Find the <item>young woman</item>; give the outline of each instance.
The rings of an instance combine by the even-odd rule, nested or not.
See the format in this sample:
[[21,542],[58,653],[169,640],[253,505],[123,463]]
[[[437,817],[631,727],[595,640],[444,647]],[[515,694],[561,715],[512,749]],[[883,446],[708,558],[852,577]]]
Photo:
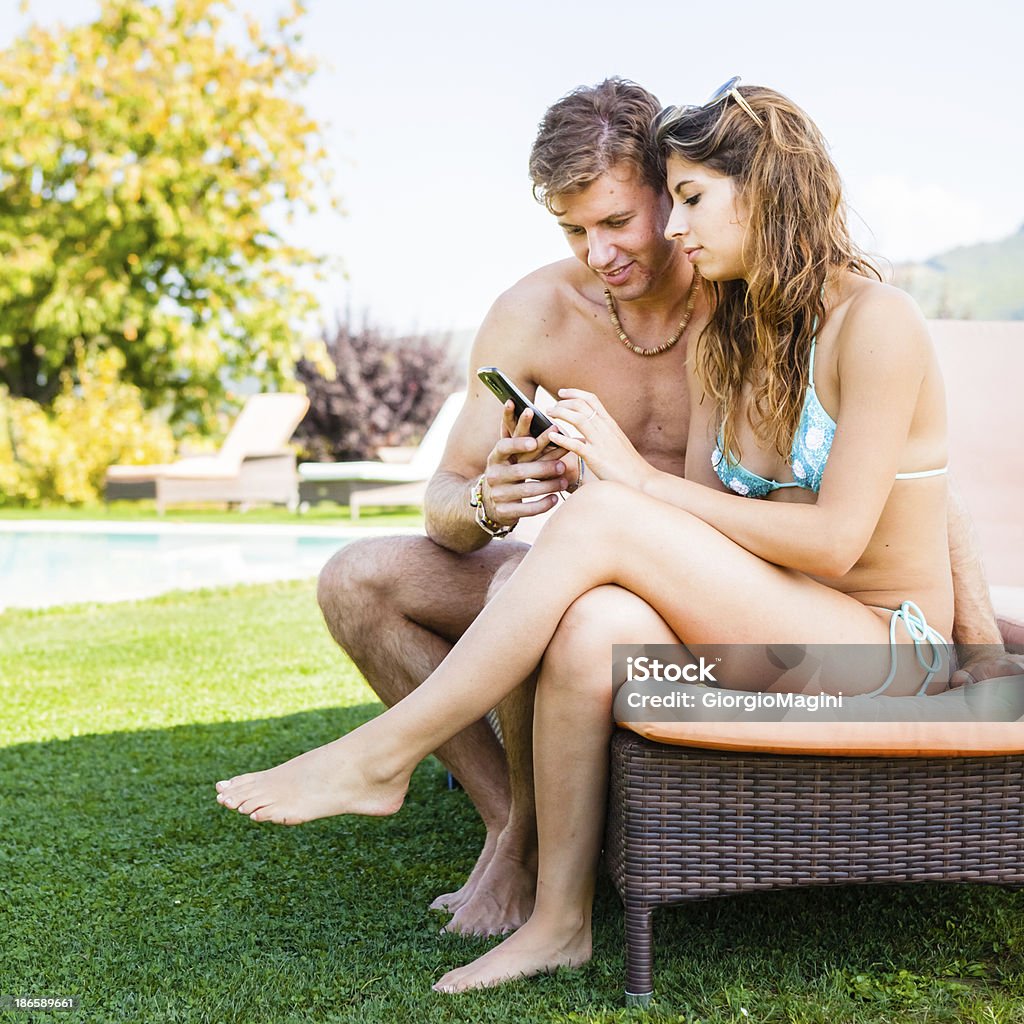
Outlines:
[[[581,438],[555,434],[554,441],[586,460],[586,479],[545,528],[524,561],[434,674],[400,703],[352,733],[276,768],[218,783],[218,801],[254,819],[290,824],[339,813],[389,814],[401,807],[413,767],[439,744],[478,718],[539,665],[534,745],[539,852],[537,904],[527,924],[478,960],[447,975],[434,987],[447,992],[492,984],[589,959],[591,902],[602,835],[611,715],[610,646],[616,642],[707,644],[876,644],[876,677],[840,680],[838,690],[907,695],[946,688],[950,670],[943,640],[952,624],[952,594],[946,530],[945,405],[940,375],[922,317],[907,295],[883,285],[847,235],[839,177],[815,124],[788,99],[766,88],[736,88],[733,80],[703,107],[667,110],[657,128],[674,206],[665,234],[680,244],[707,284],[714,313],[687,361],[692,411],[685,480],[657,471],[641,458],[593,394],[567,388],[551,414],[575,427]],[[727,656],[716,674],[721,685],[758,688],[778,684],[778,669]],[[926,658],[895,658],[896,649],[921,652]]]

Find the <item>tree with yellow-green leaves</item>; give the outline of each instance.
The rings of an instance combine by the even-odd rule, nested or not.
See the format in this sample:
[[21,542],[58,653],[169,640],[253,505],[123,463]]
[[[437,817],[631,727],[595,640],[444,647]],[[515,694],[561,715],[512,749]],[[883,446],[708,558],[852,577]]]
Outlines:
[[281,231],[296,212],[314,210],[319,197],[333,203],[320,127],[305,111],[298,96],[315,67],[299,50],[302,6],[296,3],[268,34],[252,20],[236,28],[231,6],[219,0],[102,0],[100,16],[91,24],[51,30],[33,26],[0,57],[0,316],[0,393],[51,407],[88,361],[116,349],[121,379],[138,389],[145,406],[170,408],[173,419],[210,415],[231,383],[253,376],[265,385],[284,384],[303,351],[303,322],[314,310],[314,298],[303,283],[321,261],[286,241]]

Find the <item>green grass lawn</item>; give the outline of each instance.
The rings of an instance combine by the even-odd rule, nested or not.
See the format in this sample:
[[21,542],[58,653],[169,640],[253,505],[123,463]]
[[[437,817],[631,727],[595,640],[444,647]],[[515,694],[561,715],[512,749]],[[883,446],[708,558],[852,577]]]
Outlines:
[[293,829],[257,826],[215,804],[213,782],[238,771],[268,766],[354,727],[380,709],[358,674],[331,642],[319,618],[311,582],[178,594],[138,603],[3,613],[0,625],[0,994],[81,996],[82,1008],[58,1019],[110,1022],[558,1022],[895,1022],[1024,1022],[1024,894],[977,886],[872,887],[749,895],[660,911],[656,916],[656,1001],[648,1011],[622,1009],[623,953],[621,908],[606,879],[598,890],[594,960],[581,970],[455,997],[434,994],[429,986],[442,972],[481,953],[489,943],[437,935],[444,918],[426,909],[434,895],[458,885],[474,861],[482,833],[463,793],[446,792],[442,767],[430,759],[416,772],[405,809],[392,820],[333,819]]
[[[0,520],[20,520],[51,519],[70,521],[92,520],[109,521],[169,522],[251,524],[310,525],[323,526],[328,525],[351,526],[348,507],[329,502],[312,505],[303,513],[294,513],[281,506],[258,506],[244,512],[213,506],[172,507],[162,516],[158,516],[154,501],[117,501],[105,504],[71,506],[62,504],[28,508],[8,507],[0,508]],[[423,521],[422,514],[414,509],[395,509],[362,511],[357,526],[393,527],[420,526]]]

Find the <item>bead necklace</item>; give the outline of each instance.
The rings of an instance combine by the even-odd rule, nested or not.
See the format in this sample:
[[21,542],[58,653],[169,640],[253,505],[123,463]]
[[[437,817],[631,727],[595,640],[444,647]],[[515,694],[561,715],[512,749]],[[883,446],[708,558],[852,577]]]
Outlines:
[[697,288],[700,278],[698,270],[694,267],[692,282],[688,292],[686,309],[679,325],[671,337],[663,344],[655,348],[648,349],[635,345],[624,331],[615,308],[614,300],[609,289],[604,290],[605,300],[611,322],[619,339],[628,350],[640,356],[656,356],[669,350],[679,341],[686,329],[691,317],[695,303]]

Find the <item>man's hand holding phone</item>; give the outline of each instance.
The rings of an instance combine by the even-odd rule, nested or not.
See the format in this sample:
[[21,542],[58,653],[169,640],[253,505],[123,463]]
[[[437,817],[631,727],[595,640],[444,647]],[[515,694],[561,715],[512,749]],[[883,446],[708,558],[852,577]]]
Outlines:
[[529,431],[535,414],[528,406],[517,419],[513,402],[509,400],[505,404],[502,422],[501,436],[488,456],[482,491],[485,511],[489,518],[503,525],[512,526],[522,518],[540,515],[557,505],[559,492],[566,490],[570,484],[564,450],[548,443],[549,435],[557,427],[549,427],[535,439]]
[[550,441],[551,435],[560,429],[545,413],[537,407],[503,371],[493,365],[478,369],[478,377],[504,405],[501,437],[489,455],[480,491],[484,514],[494,526],[511,529],[521,518],[543,514],[557,505],[559,493],[579,484],[578,471],[571,470],[565,460],[566,450]]

